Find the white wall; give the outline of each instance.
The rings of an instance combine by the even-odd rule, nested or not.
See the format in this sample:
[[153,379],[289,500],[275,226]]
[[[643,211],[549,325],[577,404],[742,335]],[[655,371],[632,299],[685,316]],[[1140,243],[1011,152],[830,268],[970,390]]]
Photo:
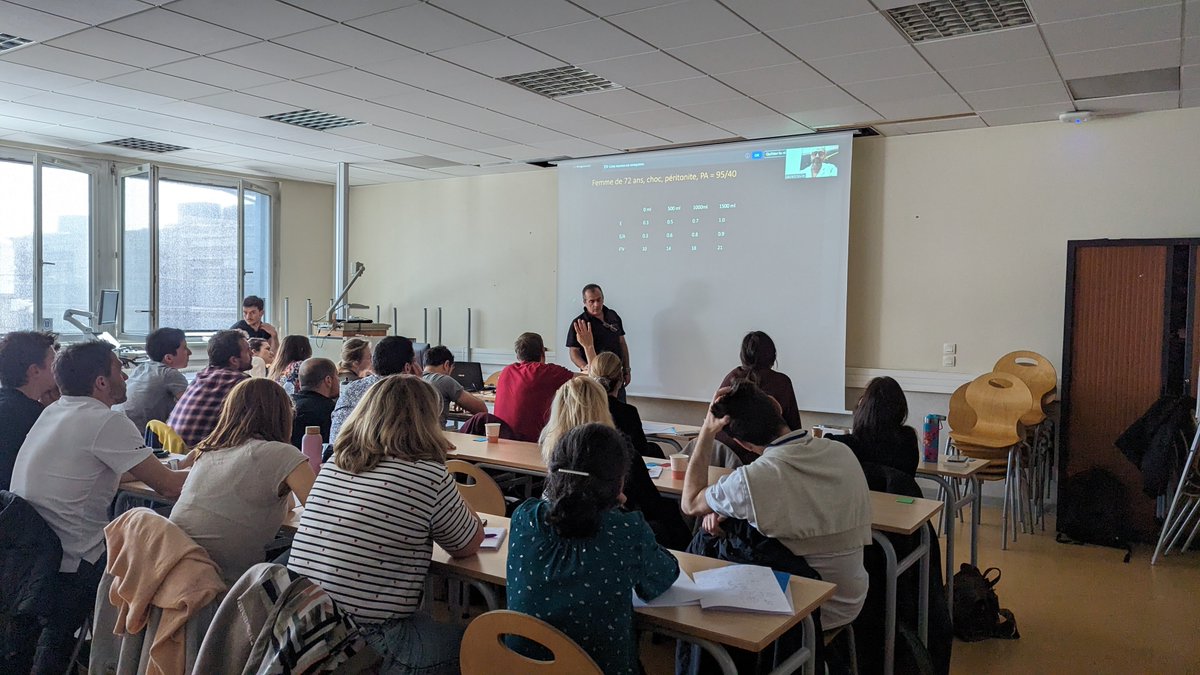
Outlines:
[[[276,262],[279,270],[278,283],[272,318],[282,335],[306,332],[305,319],[305,300],[310,297],[321,311],[326,310],[332,293],[334,213],[334,188],[330,185],[281,180],[280,189],[281,194],[279,258]],[[283,326],[283,297],[290,298],[289,326]]]

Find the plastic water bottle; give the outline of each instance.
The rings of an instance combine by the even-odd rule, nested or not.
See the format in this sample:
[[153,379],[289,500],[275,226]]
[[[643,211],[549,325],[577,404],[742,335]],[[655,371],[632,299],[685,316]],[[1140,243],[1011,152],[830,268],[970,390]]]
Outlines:
[[940,432],[941,422],[947,418],[943,415],[935,414],[928,414],[925,418],[923,426],[923,443],[922,447],[923,461],[933,463],[938,462],[938,457],[940,442]]
[[301,445],[301,451],[307,458],[314,473],[319,473],[321,465],[321,459],[323,448],[323,439],[321,435],[319,426],[306,426]]

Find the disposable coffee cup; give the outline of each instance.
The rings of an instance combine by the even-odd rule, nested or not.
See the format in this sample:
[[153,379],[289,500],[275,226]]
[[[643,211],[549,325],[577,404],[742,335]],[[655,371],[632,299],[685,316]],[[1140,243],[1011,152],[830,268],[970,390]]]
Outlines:
[[500,423],[485,423],[485,432],[488,443],[498,443],[500,432]]
[[677,479],[681,479],[685,476],[689,460],[689,456],[685,454],[674,454],[669,457],[673,477]]

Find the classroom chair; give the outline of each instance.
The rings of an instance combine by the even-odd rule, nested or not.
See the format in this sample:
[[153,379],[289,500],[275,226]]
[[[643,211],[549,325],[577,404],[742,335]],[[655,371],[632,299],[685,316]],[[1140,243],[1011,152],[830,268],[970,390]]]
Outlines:
[[496,387],[500,376],[501,371],[496,371],[487,377],[484,383],[484,389],[491,387],[492,388]]
[[145,433],[147,445],[151,445],[152,438],[157,438],[159,444],[164,449],[174,454],[183,454],[187,453],[187,449],[186,445],[180,436],[169,426],[165,422],[158,420],[150,420],[146,426]]
[[[446,468],[451,477],[456,479],[459,492],[465,501],[478,513],[503,516],[506,512],[506,505],[504,496],[498,484],[485,472],[475,465],[461,460],[446,460]],[[458,480],[458,476],[466,476],[472,479],[472,483],[466,483]]]
[[1034,509],[1034,517],[1045,530],[1045,501],[1049,495],[1056,451],[1054,440],[1054,420],[1050,413],[1057,391],[1057,374],[1052,362],[1034,351],[1022,350],[1011,352],[1002,357],[996,363],[992,371],[1012,374],[1021,379],[1029,387],[1032,398],[1031,409],[1020,419],[1026,430],[1026,443],[1029,453],[1028,469]]
[[[573,675],[602,675],[602,671],[591,657],[577,644],[559,630],[538,618],[510,610],[495,610],[480,615],[467,626],[460,650],[460,667],[463,675],[488,675],[499,672],[556,675],[567,672]],[[503,641],[506,635],[521,637],[541,645],[551,653],[553,658],[547,661],[535,660],[511,650]]]

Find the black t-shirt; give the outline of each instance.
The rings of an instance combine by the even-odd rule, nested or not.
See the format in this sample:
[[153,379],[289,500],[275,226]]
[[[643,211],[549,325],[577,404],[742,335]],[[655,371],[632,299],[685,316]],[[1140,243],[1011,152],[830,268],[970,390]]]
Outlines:
[[336,404],[336,399],[329,398],[317,392],[305,390],[293,395],[293,402],[295,410],[292,433],[292,444],[299,449],[307,426],[320,426],[323,442],[329,442],[331,423],[331,416]]
[[852,434],[826,436],[825,438],[847,444],[861,463],[872,463],[891,467],[909,476],[915,475],[920,455],[919,443],[917,433],[912,427],[903,426],[877,439],[869,440],[857,437]]
[[611,352],[622,357],[621,338],[625,334],[621,317],[613,310],[606,306],[603,310],[603,319],[591,315],[586,310],[573,320],[568,328],[568,333],[566,344],[567,348],[582,348],[577,338],[574,326],[575,320],[586,319],[591,325],[596,353]]
[[256,329],[252,328],[244,320],[240,320],[231,327],[231,329],[241,330],[245,332],[249,338],[258,338],[267,340],[271,340],[271,334],[262,328]]
[[43,410],[43,406],[18,390],[10,388],[0,388],[0,418],[3,422],[0,426],[0,490],[9,490],[13,471],[19,450],[31,428]]

